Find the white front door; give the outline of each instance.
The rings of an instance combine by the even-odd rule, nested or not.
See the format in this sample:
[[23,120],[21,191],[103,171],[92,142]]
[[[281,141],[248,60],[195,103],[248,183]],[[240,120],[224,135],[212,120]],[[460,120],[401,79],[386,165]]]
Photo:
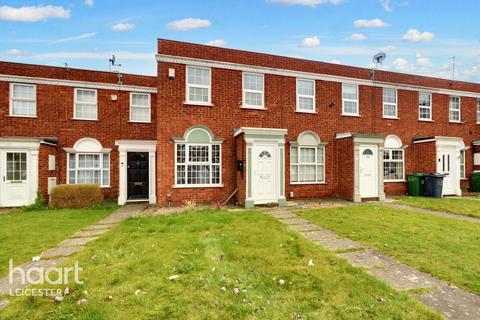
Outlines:
[[25,151],[16,151],[3,151],[0,156],[1,174],[1,184],[0,188],[1,194],[1,205],[5,207],[11,207],[22,206],[30,204],[29,179],[29,174],[28,170],[29,166],[29,152]]
[[375,145],[364,145],[360,146],[359,153],[359,180],[360,194],[361,198],[374,198],[379,197],[378,188],[379,184],[378,177],[378,147]]
[[455,155],[459,152],[453,151],[444,151],[438,152],[438,162],[437,172],[445,175],[443,182],[443,195],[455,195],[457,192],[457,185],[459,182],[459,155],[457,156]]
[[264,204],[278,201],[278,197],[276,194],[276,179],[275,175],[276,159],[276,146],[272,144],[255,144],[253,150],[253,176],[252,187],[255,204]]

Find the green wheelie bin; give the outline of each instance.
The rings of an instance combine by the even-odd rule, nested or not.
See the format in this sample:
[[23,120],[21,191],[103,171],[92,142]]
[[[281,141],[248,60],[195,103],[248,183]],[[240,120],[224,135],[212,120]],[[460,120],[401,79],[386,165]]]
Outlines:
[[471,177],[472,183],[472,191],[475,192],[480,192],[480,172],[474,172]]
[[424,174],[418,173],[412,173],[414,174],[409,174],[407,175],[408,185],[408,194],[411,196],[423,196],[424,194]]

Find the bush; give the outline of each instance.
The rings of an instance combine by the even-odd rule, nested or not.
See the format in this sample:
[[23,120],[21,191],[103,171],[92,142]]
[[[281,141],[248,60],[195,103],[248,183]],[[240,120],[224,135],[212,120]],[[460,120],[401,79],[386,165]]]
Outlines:
[[48,209],[47,203],[46,202],[41,191],[37,191],[37,196],[34,203],[28,206],[26,206],[22,209],[27,212],[30,211],[39,210],[43,210]]
[[79,184],[75,185],[58,185],[53,188],[51,192],[49,204],[51,207],[58,208],[85,208],[90,207],[103,201],[103,197],[101,190],[99,186],[95,184]]

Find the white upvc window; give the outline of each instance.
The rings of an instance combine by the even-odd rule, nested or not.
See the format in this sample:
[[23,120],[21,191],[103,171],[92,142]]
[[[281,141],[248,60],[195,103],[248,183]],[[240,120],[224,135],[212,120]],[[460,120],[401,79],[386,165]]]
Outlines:
[[186,102],[191,104],[204,105],[211,105],[211,69],[207,68],[187,66],[186,69],[187,86],[186,93]]
[[290,180],[292,184],[302,184],[321,183],[325,182],[325,155],[324,157],[325,150],[324,146],[315,147],[313,146],[302,146],[292,146],[290,154]]
[[36,117],[36,86],[30,84],[10,83],[10,116],[32,117]]
[[450,96],[449,105],[449,118],[450,122],[461,122],[461,98],[457,96]]
[[315,113],[315,80],[297,79],[296,87],[297,95],[297,105],[296,110],[300,112],[304,112]]
[[85,120],[97,120],[98,107],[97,106],[97,90],[91,89],[87,89],[75,88],[74,93],[74,119]]
[[431,121],[432,119],[432,95],[429,93],[420,92],[419,95],[419,120],[426,120]]
[[210,144],[183,143],[177,143],[175,150],[175,178],[176,186],[184,187],[221,186],[221,145],[212,143]]
[[110,183],[110,153],[68,153],[67,170],[68,176],[67,178],[68,184],[97,184],[103,187],[109,187]]
[[359,116],[358,88],[357,85],[346,84],[342,84],[342,115]]
[[130,122],[144,122],[148,123],[151,122],[151,98],[150,94],[140,93],[136,93],[132,92],[130,95]]
[[404,168],[404,149],[384,149],[384,181],[387,182],[404,181],[405,177]]
[[397,96],[397,90],[392,88],[383,88],[383,117],[386,118],[398,118]]
[[265,108],[264,103],[264,74],[247,73],[243,73],[243,107],[248,108],[263,109]]
[[480,98],[478,99],[477,100],[477,105],[476,110],[477,108],[476,116],[477,120],[477,124],[480,124]]
[[461,150],[460,153],[460,178],[462,179],[466,179],[466,166],[465,162],[466,156],[466,150]]

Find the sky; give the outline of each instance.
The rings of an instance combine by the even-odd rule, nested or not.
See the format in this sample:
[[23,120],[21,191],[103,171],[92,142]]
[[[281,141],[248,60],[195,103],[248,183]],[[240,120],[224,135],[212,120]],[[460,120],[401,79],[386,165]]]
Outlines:
[[0,1],[0,60],[59,66],[100,70],[110,70],[108,59],[115,53],[121,72],[156,75],[155,51],[157,37],[288,56],[363,67],[372,67],[372,56],[380,51],[388,54],[380,69],[476,82],[480,82],[480,2],[476,0],[233,0],[159,0],[153,1],[73,0],[58,1],[50,0],[28,1]]

